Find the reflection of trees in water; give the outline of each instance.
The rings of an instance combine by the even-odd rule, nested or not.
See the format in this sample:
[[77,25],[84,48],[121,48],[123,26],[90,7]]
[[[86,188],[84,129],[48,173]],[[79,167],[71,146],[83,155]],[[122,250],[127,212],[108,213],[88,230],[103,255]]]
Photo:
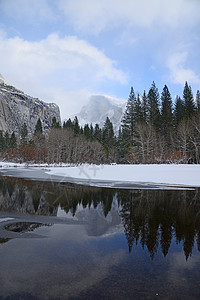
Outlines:
[[177,243],[183,243],[183,247],[186,259],[191,256],[195,241],[196,238],[197,242],[199,252],[200,250],[200,194],[198,190],[192,191],[153,191],[142,190],[138,191],[119,191],[118,197],[122,206],[121,215],[130,252],[135,242],[137,244],[139,240],[143,248],[146,246],[152,259],[153,259],[160,244],[164,256],[166,256],[169,250],[172,238],[174,236]]
[[44,182],[37,182],[20,179],[8,178],[2,178],[0,181],[0,211],[12,211],[26,213],[45,215],[57,215],[58,205],[67,212],[71,212],[74,216],[79,205],[84,208],[93,206],[95,209],[100,203],[106,218],[111,209],[114,197],[117,197],[120,213],[130,253],[134,245],[141,242],[142,248],[147,247],[151,257],[153,259],[160,245],[164,256],[168,253],[173,236],[177,243],[182,243],[186,259],[191,255],[196,240],[199,252],[200,250],[200,190],[189,191],[145,190],[118,190],[90,187],[78,185],[62,183]]
[[69,183],[41,182],[39,182],[17,178],[4,177],[0,179],[0,211],[18,212],[43,215],[56,215],[59,204],[63,210],[64,209],[66,213],[70,212],[75,215],[78,205],[82,205],[83,208],[92,206],[96,208],[98,204],[102,204],[105,217],[110,210],[112,205],[113,197],[116,191],[99,188],[76,185]]
[[2,245],[10,240],[10,238],[0,238],[0,248],[1,246]]

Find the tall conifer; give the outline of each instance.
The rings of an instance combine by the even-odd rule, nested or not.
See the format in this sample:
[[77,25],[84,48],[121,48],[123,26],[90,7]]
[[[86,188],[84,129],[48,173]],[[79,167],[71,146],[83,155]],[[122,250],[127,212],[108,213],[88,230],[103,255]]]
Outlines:
[[183,92],[183,97],[185,109],[185,113],[186,117],[190,117],[191,115],[195,113],[195,105],[192,92],[191,88],[192,87],[188,85],[187,81],[186,81]]
[[169,135],[169,131],[172,129],[173,125],[173,119],[172,104],[172,100],[171,95],[167,86],[165,84],[161,97],[161,128],[162,132],[165,136]]
[[174,113],[175,125],[177,126],[182,119],[184,118],[185,114],[185,109],[183,100],[178,96],[176,97],[175,106]]
[[146,122],[147,122],[148,118],[148,101],[147,96],[145,90],[144,91],[144,92],[142,96],[142,109],[143,121]]
[[122,123],[122,132],[123,136],[128,138],[132,136],[133,136],[135,123],[135,109],[134,111],[136,99],[135,94],[133,87],[131,87],[130,95],[129,96],[126,107],[125,112],[123,116]]
[[149,121],[155,126],[156,130],[159,130],[160,128],[160,119],[159,102],[159,94],[158,89],[156,86],[154,80],[152,84],[152,85],[148,93],[148,109]]
[[196,98],[196,103],[197,111],[200,111],[200,91],[198,90],[197,89]]

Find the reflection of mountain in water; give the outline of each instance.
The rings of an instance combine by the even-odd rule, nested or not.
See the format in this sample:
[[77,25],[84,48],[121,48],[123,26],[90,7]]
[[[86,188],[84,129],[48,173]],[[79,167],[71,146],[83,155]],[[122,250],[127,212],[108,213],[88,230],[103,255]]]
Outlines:
[[114,200],[112,204],[111,208],[106,217],[103,208],[101,204],[98,204],[96,208],[92,207],[87,207],[83,210],[76,212],[76,216],[79,221],[86,221],[86,226],[87,234],[90,236],[101,236],[109,232],[109,229],[115,227],[121,223],[121,219],[119,213],[119,209]]
[[123,224],[124,230],[127,240],[129,252],[133,251],[134,245],[140,242],[143,248],[147,248],[152,258],[152,260],[160,247],[165,257],[169,250],[173,237],[176,242],[182,244],[186,258],[187,259],[191,254],[196,241],[200,252],[200,194],[199,190],[187,191],[147,190],[115,190],[102,188],[88,187],[78,185],[27,181],[21,179],[3,178],[0,181],[0,211],[23,213],[52,216],[57,216],[59,209],[77,220],[86,222],[86,229],[89,236],[102,236],[112,231],[119,230],[117,226]]

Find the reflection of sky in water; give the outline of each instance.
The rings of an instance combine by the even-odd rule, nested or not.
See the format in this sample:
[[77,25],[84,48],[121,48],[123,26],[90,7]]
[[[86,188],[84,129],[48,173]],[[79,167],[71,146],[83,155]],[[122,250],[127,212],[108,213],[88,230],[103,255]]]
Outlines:
[[107,277],[110,267],[117,265],[122,261],[125,254],[125,250],[122,246],[118,249],[112,249],[112,247],[107,247],[106,254],[104,247],[97,247],[98,241],[94,238],[88,238],[84,226],[77,225],[73,226],[53,225],[55,226],[39,228],[35,232],[48,236],[46,239],[26,239],[22,240],[18,239],[13,240],[4,245],[0,252],[4,260],[0,262],[0,269],[5,271],[0,274],[1,282],[1,289],[0,296],[9,291],[12,294],[22,291],[38,296],[42,296],[43,299],[48,299],[52,296],[61,294],[64,298],[70,295],[77,295],[86,288],[91,287]]
[[0,278],[1,285],[0,294],[2,296],[14,295],[20,293],[26,295],[31,295],[40,299],[66,299],[70,297],[88,299],[88,297],[103,299],[105,296],[114,299],[132,299],[126,296],[135,294],[137,298],[154,297],[157,293],[161,296],[181,294],[185,300],[186,295],[191,295],[190,286],[194,288],[193,293],[195,296],[195,283],[193,283],[197,278],[192,275],[192,279],[188,277],[188,272],[199,275],[199,271],[197,267],[200,257],[195,248],[192,256],[186,261],[185,257],[179,246],[174,241],[168,254],[163,260],[163,255],[160,247],[154,260],[152,261],[148,253],[147,249],[142,249],[141,245],[134,245],[131,254],[128,253],[127,244],[124,234],[120,232],[106,238],[88,236],[85,225],[54,225],[50,227],[42,227],[35,230],[35,233],[45,235],[47,238],[39,239],[15,239],[8,242],[0,249],[0,257],[3,258],[0,262],[0,267],[1,271]]

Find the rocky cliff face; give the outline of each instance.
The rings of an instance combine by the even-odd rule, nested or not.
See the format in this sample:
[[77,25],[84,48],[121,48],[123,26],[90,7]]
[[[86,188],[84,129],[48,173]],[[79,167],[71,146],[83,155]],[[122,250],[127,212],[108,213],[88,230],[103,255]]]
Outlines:
[[61,122],[60,115],[59,107],[53,103],[46,103],[42,101],[37,98],[34,98],[25,94],[9,84],[8,85],[0,73],[0,130],[4,131],[8,131],[10,133],[15,132],[16,136],[20,134],[20,130],[23,124],[26,123],[29,135],[33,133],[35,129],[35,126],[39,117],[42,123],[43,129],[45,131],[50,127],[52,122],[52,118],[55,117],[58,122]]

